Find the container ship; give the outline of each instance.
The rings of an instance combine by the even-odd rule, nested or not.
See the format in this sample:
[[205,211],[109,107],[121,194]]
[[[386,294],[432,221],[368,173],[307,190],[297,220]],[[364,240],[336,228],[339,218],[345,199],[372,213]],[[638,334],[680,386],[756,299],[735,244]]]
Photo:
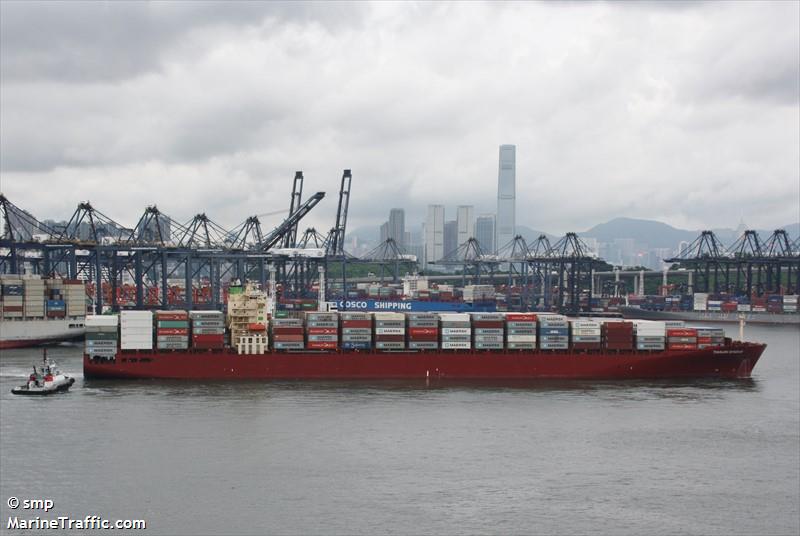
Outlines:
[[798,314],[798,295],[783,294],[760,296],[735,296],[720,294],[696,293],[692,295],[633,297],[628,299],[628,304],[618,306],[619,311],[627,318],[635,318],[661,320],[683,320],[695,322],[739,322],[740,317],[749,323],[788,325],[800,325],[800,314]]
[[67,280],[56,278],[44,279],[36,275],[23,275],[5,274],[0,276],[0,349],[18,348],[81,338],[84,334],[84,328],[86,313],[86,295],[84,283],[77,280]]
[[614,379],[637,378],[748,378],[767,345],[727,339],[719,327],[688,327],[679,322],[638,320],[569,318],[555,313],[414,313],[345,311],[303,312],[294,317],[274,318],[267,312],[265,295],[252,289],[244,289],[229,296],[227,315],[220,311],[123,311],[118,315],[87,316],[83,374],[88,378],[156,378],[198,380],[409,379],[506,380],[550,378]]

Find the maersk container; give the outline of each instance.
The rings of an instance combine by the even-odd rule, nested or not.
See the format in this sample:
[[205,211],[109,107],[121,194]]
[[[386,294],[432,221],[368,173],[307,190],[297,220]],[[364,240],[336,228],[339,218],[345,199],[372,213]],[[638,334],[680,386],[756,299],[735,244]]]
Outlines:
[[434,341],[417,341],[409,340],[408,345],[409,349],[438,349],[438,343]]
[[471,349],[471,345],[469,341],[465,342],[446,342],[442,341],[442,349]]

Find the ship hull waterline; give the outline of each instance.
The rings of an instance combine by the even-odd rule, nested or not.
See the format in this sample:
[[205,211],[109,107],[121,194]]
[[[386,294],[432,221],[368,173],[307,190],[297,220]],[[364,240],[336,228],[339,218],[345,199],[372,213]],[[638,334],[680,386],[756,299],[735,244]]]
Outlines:
[[536,379],[626,379],[683,378],[748,378],[767,345],[761,344],[739,343],[731,346],[681,351],[668,351],[652,353],[629,351],[595,353],[559,352],[452,352],[438,351],[416,352],[295,352],[240,355],[227,350],[149,351],[120,351],[112,361],[94,360],[84,355],[84,374],[86,378],[220,380],[424,379],[503,380]]

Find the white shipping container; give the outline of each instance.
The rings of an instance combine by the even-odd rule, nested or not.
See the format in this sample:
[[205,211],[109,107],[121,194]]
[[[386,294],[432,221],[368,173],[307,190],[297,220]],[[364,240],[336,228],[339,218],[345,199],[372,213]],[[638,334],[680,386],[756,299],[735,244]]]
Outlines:
[[576,320],[571,322],[571,325],[575,328],[581,329],[585,328],[590,329],[600,329],[601,326],[600,323],[592,320]]
[[471,347],[470,342],[442,342],[441,346],[443,350],[444,349],[470,349]]
[[120,341],[120,348],[123,350],[152,350],[153,346],[152,339],[145,341],[126,341],[124,339]]
[[115,315],[87,315],[85,319],[85,328],[102,326],[109,327],[114,327],[118,326],[119,317]]
[[470,317],[469,313],[439,313],[439,317],[442,322],[470,322]]
[[444,335],[471,335],[471,328],[441,328],[441,333]]
[[375,320],[386,321],[405,321],[405,314],[401,313],[391,312],[374,312],[373,315]]
[[512,343],[518,343],[516,342],[522,343],[529,342],[536,343],[536,335],[507,335],[507,342]]
[[387,328],[375,327],[375,335],[402,335],[406,332],[404,328]]
[[123,317],[120,323],[123,329],[128,328],[143,328],[148,327],[152,328],[154,322],[143,319],[138,319],[140,318],[132,319],[127,319]]

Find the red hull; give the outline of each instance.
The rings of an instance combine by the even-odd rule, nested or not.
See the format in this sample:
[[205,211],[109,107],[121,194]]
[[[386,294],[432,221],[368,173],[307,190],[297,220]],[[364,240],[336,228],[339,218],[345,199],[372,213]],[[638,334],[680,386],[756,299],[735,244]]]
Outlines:
[[312,352],[272,353],[260,355],[238,355],[228,350],[150,351],[119,351],[114,361],[92,361],[84,356],[84,375],[88,378],[155,378],[205,380],[228,379],[252,380],[295,379],[410,379],[433,378],[462,379],[501,379],[505,380],[549,378],[617,379],[628,378],[698,378],[703,377],[748,378],[767,345],[765,344],[736,343],[727,347],[685,351],[599,353],[559,352],[473,352],[465,351],[316,353]]

